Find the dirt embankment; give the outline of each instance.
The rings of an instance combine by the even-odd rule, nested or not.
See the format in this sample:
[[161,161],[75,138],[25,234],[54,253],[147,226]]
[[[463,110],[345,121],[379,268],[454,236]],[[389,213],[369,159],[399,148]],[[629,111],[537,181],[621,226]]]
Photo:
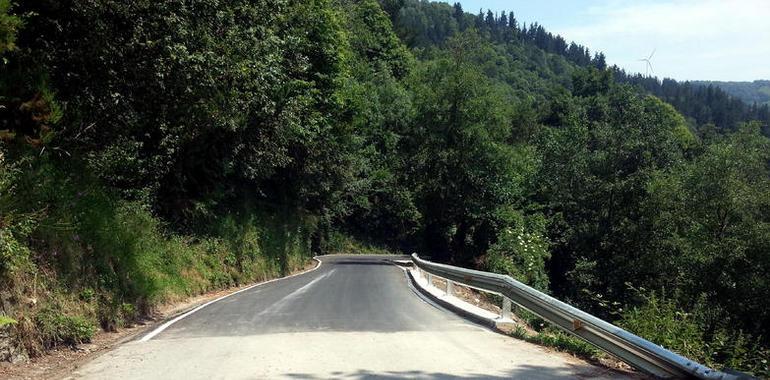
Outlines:
[[[0,329],[0,352],[12,352],[18,355],[14,363],[9,356],[5,361],[0,360],[0,379],[15,380],[59,379],[65,377],[73,371],[85,363],[125,342],[136,339],[149,332],[164,321],[186,312],[202,304],[250,286],[250,284],[218,291],[214,291],[201,295],[189,298],[182,302],[163,305],[157,308],[153,314],[138,321],[128,328],[120,328],[113,332],[99,331],[90,342],[73,346],[62,346],[51,350],[41,356],[30,359],[22,352],[12,347],[4,347],[4,333]],[[302,272],[316,266],[316,261],[311,260],[302,268],[298,269],[294,273]]]

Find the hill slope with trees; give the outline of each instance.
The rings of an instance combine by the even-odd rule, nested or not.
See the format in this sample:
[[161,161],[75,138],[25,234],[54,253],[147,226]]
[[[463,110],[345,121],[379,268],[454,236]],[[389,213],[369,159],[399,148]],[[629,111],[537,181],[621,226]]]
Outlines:
[[514,14],[468,14],[457,5],[410,0],[369,0],[141,2],[0,2],[0,259],[0,326],[26,355],[36,355],[53,346],[87,341],[97,325],[108,330],[128,323],[162,303],[190,295],[287,273],[313,254],[331,252],[349,237],[408,253],[418,251],[437,260],[505,273],[704,363],[767,375],[770,312],[762,302],[770,296],[770,165],[767,108],[749,106],[713,88],[703,94],[685,84],[629,76],[606,66],[604,57],[535,25],[519,25]]
[[766,104],[770,104],[770,80],[756,80],[751,82],[717,81],[694,81],[693,83],[705,86],[714,86],[723,90],[732,96],[740,99],[749,104],[757,103],[761,105]]

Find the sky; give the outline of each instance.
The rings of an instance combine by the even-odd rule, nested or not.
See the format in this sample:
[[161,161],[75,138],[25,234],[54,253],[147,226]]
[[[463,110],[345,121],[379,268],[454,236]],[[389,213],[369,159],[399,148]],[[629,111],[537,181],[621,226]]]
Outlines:
[[[620,0],[459,0],[466,12],[477,14],[480,8],[496,11],[513,11],[519,23],[537,22],[550,31],[562,35],[568,41],[573,41],[588,47],[592,52],[603,51],[609,64],[616,64],[627,71],[644,73],[646,64],[638,60],[647,57],[654,51],[651,62],[655,76],[686,80],[749,81],[759,79],[770,79],[770,0],[654,0],[642,1]],[[451,3],[455,0],[444,0]]]

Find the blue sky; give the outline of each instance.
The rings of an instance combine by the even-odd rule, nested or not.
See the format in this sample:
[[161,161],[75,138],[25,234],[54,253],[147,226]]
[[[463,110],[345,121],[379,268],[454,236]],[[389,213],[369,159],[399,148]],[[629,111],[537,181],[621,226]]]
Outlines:
[[459,0],[465,11],[476,14],[480,8],[496,11],[514,11],[519,22],[538,22],[550,31],[560,34],[569,41],[573,40],[588,47],[593,51],[604,51],[609,62],[632,72],[644,72],[644,63],[637,61],[655,51],[652,61],[654,74],[660,77],[670,77],[680,80],[727,80],[742,81],[758,79],[770,79],[770,0],[656,0],[650,1],[606,0]]

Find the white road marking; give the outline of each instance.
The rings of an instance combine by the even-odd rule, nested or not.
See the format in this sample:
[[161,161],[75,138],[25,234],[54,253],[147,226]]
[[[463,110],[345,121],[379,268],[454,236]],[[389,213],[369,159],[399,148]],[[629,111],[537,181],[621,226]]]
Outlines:
[[[148,341],[159,334],[172,325],[182,319],[214,303],[234,295],[251,289],[260,286],[281,280],[282,280],[308,273],[317,269],[321,266],[322,261],[316,257],[312,258],[317,261],[317,265],[313,268],[305,271],[288,276],[274,279],[260,283],[252,285],[237,291],[208,302],[193,309],[171,320],[166,322],[140,339],[139,342],[144,342]],[[316,279],[302,288],[304,288],[318,280]],[[320,278],[318,279],[325,277],[328,273]]]
[[281,309],[285,305],[293,298],[306,292],[314,285],[324,279],[330,276],[337,269],[333,269],[321,276],[315,279],[291,293],[287,295],[269,307],[261,311],[257,316],[265,315]]

